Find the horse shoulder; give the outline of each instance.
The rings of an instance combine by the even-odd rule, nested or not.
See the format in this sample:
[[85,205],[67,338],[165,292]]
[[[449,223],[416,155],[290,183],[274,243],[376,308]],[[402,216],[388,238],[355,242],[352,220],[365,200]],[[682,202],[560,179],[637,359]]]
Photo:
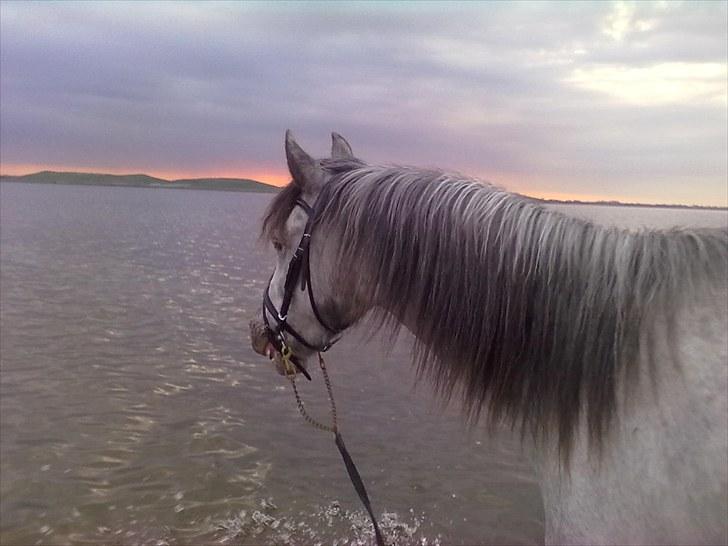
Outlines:
[[728,292],[722,289],[688,301],[675,317],[673,330],[668,330],[665,318],[658,321],[652,357],[643,351],[636,382],[621,402],[613,432],[606,442],[601,459],[589,451],[584,430],[580,433],[568,473],[560,468],[553,449],[542,454],[541,464],[547,543],[636,544],[724,544],[728,542],[728,526],[725,515],[728,511],[728,314]]

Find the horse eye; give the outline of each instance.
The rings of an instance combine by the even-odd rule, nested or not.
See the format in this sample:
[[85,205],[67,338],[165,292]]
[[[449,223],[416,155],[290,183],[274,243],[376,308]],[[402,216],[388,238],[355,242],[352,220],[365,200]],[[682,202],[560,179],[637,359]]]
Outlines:
[[279,252],[280,251],[281,251],[283,247],[282,244],[276,241],[274,241],[273,244],[274,249]]

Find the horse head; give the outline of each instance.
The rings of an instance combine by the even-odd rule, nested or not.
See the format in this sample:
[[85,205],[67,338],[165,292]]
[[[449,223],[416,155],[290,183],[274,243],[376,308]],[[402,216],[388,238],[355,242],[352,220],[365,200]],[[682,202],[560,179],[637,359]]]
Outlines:
[[331,158],[314,159],[298,145],[288,130],[285,139],[285,153],[292,180],[273,200],[263,221],[263,236],[275,251],[275,267],[264,294],[261,319],[252,321],[250,325],[252,345],[255,351],[274,360],[280,373],[292,373],[293,369],[286,369],[283,354],[290,355],[289,359],[299,371],[305,373],[307,356],[325,351],[337,341],[342,331],[357,318],[336,295],[335,281],[339,267],[331,253],[332,242],[327,240],[324,234],[314,229],[326,204],[322,199],[322,192],[335,170],[332,165],[358,164],[347,141],[337,133],[332,133]]

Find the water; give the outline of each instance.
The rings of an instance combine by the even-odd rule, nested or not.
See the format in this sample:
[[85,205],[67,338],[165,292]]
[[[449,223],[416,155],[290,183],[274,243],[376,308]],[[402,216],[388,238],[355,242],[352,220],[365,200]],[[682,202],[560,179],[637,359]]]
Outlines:
[[[247,321],[259,312],[262,289],[272,267],[272,256],[256,242],[260,216],[271,196],[258,194],[100,187],[42,186],[3,183],[0,192],[0,436],[0,544],[282,544],[372,544],[370,528],[330,437],[307,426],[298,415],[291,392],[268,361],[251,352],[247,338]],[[329,352],[328,360],[347,444],[360,469],[390,544],[536,544],[543,540],[541,496],[530,466],[520,453],[518,441],[505,432],[492,437],[479,428],[466,429],[456,408],[443,409],[433,402],[428,385],[417,386],[408,361],[409,340],[401,339],[391,346],[355,331]],[[638,221],[660,210],[569,207],[565,211],[607,219],[623,213]],[[325,418],[327,409],[322,381],[317,377],[301,389],[312,412]],[[725,212],[680,211],[680,223],[726,223]]]

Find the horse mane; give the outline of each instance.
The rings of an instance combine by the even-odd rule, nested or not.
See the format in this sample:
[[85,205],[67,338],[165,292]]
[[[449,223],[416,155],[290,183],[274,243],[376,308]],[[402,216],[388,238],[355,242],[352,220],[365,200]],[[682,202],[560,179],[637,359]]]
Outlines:
[[[628,231],[601,226],[549,210],[535,201],[462,176],[430,170],[393,166],[367,166],[357,160],[322,160],[332,179],[323,189],[316,230],[339,242],[337,263],[347,264],[336,286],[357,286],[367,300],[387,309],[375,311],[376,324],[397,331],[400,326],[393,316],[409,317],[416,337],[414,356],[419,374],[429,377],[446,401],[459,392],[468,415],[476,420],[484,409],[491,423],[506,422],[538,440],[556,435],[562,460],[567,464],[577,428],[583,421],[588,426],[590,445],[600,449],[616,410],[618,383],[634,377],[642,345],[650,339],[654,313],[673,318],[683,290],[705,281],[725,283],[728,251],[728,230],[690,229]],[[295,201],[295,183],[276,196],[265,222],[267,232],[284,222]]]

